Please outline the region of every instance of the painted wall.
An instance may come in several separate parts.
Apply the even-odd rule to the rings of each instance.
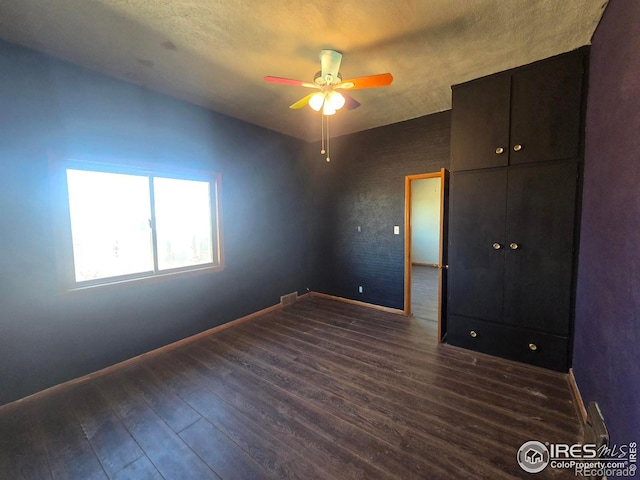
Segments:
[[[327,163],[319,153],[320,143],[307,147],[307,161],[313,170],[310,191],[310,214],[314,219],[309,235],[312,240],[311,250],[314,262],[314,276],[312,290],[398,309],[404,308],[404,183],[406,175],[437,172],[443,167],[448,168],[450,147],[450,111],[423,117],[336,138],[331,140],[331,163]],[[394,235],[393,226],[400,226],[400,235]],[[358,293],[358,285],[364,286],[363,294]]]
[[[0,404],[110,365],[280,302],[279,295],[308,287],[306,200],[304,185],[308,176],[299,160],[304,147],[302,142],[127,84],[0,41],[0,283]],[[106,290],[66,294],[58,289],[53,234],[52,200],[47,151],[64,151],[79,159],[86,157],[154,162],[222,173],[222,204],[227,268],[223,272],[138,284]]]
[[[411,242],[411,259],[413,263],[439,264],[440,217],[441,178],[426,179],[414,180],[411,183],[411,231],[412,237]]]
[[[586,149],[575,328],[574,371],[584,401],[599,401],[613,443],[640,442],[640,248],[640,94],[640,1],[611,0],[595,33],[591,53],[588,102],[586,122]]]

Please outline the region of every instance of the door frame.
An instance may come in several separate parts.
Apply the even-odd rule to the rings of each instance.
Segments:
[[[418,180],[436,178],[440,178],[441,189],[440,206],[440,217],[438,273],[438,325],[437,329],[438,341],[442,340],[445,328],[445,323],[443,319],[444,308],[443,307],[443,268],[448,268],[442,260],[446,258],[445,253],[445,229],[446,201],[448,172],[442,167],[439,172],[411,175],[405,176],[405,213],[404,278],[404,313],[407,317],[411,315],[411,283],[412,273],[411,250],[412,243],[411,224],[411,181]]]

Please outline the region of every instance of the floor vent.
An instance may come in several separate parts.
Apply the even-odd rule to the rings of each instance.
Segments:
[[[298,295],[297,291],[295,292],[281,296],[280,299],[281,305],[285,306],[296,302],[298,297]]]

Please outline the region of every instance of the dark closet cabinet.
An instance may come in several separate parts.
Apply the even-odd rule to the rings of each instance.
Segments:
[[[448,342],[518,360],[525,358],[531,363],[562,370],[566,368],[567,339],[571,314],[574,233],[577,165],[574,161],[475,171],[453,172],[450,191]]]
[[[582,85],[584,69],[584,50],[579,50],[514,70],[497,74],[452,87],[452,147],[451,170],[457,171],[504,166],[561,159],[576,158],[579,154],[581,115]]]
[[[568,370],[571,344],[576,248],[575,227],[578,214],[579,173],[581,161],[583,78],[586,49],[581,50],[458,86],[453,88],[452,137],[452,167],[449,212],[449,247],[447,341],[452,344],[561,371]]]

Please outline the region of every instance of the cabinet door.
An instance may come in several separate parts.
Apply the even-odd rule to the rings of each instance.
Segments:
[[[559,57],[514,71],[512,78],[511,103],[511,129],[510,164],[514,165],[526,163],[574,158],[579,157],[583,66],[583,52],[579,52]]]
[[[503,74],[478,80],[465,84],[453,87],[452,93],[451,156],[451,170],[455,171],[504,166],[508,165],[509,143],[510,74]],[[497,149],[502,149],[502,153],[496,153]]]
[[[567,335],[571,312],[573,253],[577,165],[574,161],[560,163],[529,165],[510,169],[508,177],[505,266],[504,322],[559,335]],[[518,246],[514,249],[510,248],[511,243]]]
[[[449,226],[448,313],[496,321],[502,318],[504,278],[504,261],[505,209],[507,178],[507,169],[452,173],[450,184]],[[498,245],[499,249],[494,249],[493,243]]]

